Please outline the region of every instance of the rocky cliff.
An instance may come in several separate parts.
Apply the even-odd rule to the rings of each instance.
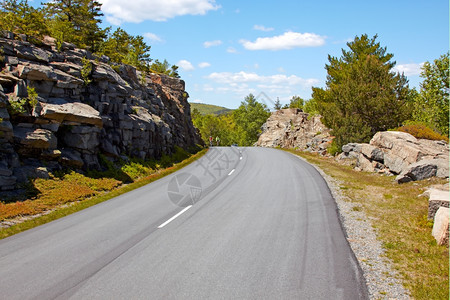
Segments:
[[[99,168],[98,154],[103,154],[113,158],[137,157],[142,159],[157,158],[164,154],[170,154],[176,146],[186,148],[202,142],[192,124],[184,81],[163,75],[153,74],[146,75],[128,65],[112,65],[107,57],[96,57],[86,50],[76,49],[74,45],[66,43],[57,51],[54,39],[46,37],[39,47],[23,40],[16,40],[10,35],[0,38],[0,119],[0,190],[13,189],[19,181],[23,181],[30,176],[48,176],[48,172],[66,167],[78,169]],[[33,88],[37,95],[27,95]]]
[[[296,148],[302,150],[317,152],[325,152],[332,140],[329,133],[331,131],[323,125],[320,120],[321,116],[311,116],[299,109],[291,108],[293,109],[283,109],[273,112],[262,128],[262,133],[257,142],[257,146],[266,147]]]

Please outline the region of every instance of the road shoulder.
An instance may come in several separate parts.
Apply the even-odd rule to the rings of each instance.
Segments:
[[[340,182],[327,174],[321,169],[300,156],[293,154],[300,159],[312,165],[321,175],[325,180],[337,204],[339,217],[348,241],[363,271],[367,285],[370,299],[410,299],[409,293],[403,286],[399,278],[399,274],[394,269],[390,260],[385,256],[381,241],[377,239],[376,230],[372,227],[372,222],[363,211],[355,210],[353,204],[347,201],[345,196],[340,192]]]

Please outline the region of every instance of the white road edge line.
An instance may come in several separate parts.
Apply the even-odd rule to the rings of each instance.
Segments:
[[[235,170],[234,168],[233,171],[232,169],[228,175],[229,177]]]
[[[169,219],[168,220],[157,227],[159,229],[163,228],[165,226],[171,222],[182,214],[186,211],[192,207],[192,205],[190,205],[186,207],[181,211]]]

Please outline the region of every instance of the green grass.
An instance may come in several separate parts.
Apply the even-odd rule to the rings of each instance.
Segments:
[[[52,221],[97,204],[118,196],[150,183],[170,174],[182,168],[195,161],[205,154],[207,150],[205,149],[196,154],[192,155],[180,162],[166,168],[153,171],[144,176],[138,178],[129,184],[122,184],[122,182],[113,178],[94,178],[73,172],[49,179],[35,179],[32,187],[40,193],[32,199],[10,203],[0,203],[0,219],[3,220],[19,216],[27,216],[36,214],[53,209],[53,211],[49,213],[0,230],[0,239],[4,238]],[[134,163],[134,169],[130,163],[133,172],[137,169],[146,168],[139,164]],[[179,160],[179,155],[175,155],[171,157]],[[165,158],[165,163],[167,166],[169,158]],[[67,203],[72,203],[68,206],[61,206]]]
[[[342,194],[347,197],[355,205],[354,210],[361,210],[370,218],[377,231],[377,237],[383,243],[387,257],[393,261],[394,267],[401,275],[404,286],[409,289],[414,299],[449,299],[449,249],[444,246],[438,246],[431,233],[432,223],[427,220],[428,202],[427,197],[418,197],[426,188],[434,184],[444,184],[447,180],[436,178],[403,184],[396,184],[394,176],[388,177],[380,174],[354,171],[351,167],[339,164],[332,158],[321,157],[317,155],[289,150],[293,153],[303,157],[320,168],[327,174],[340,182]]]
[[[233,110],[223,107],[214,105],[199,103],[190,103],[191,110],[191,114],[195,108],[196,109],[203,115],[210,115],[208,114],[217,115],[226,114],[232,111]]]

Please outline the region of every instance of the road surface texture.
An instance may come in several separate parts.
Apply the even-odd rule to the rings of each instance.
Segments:
[[[293,155],[275,149],[259,148],[214,147],[198,161],[177,172],[158,181],[108,201],[66,217],[0,241],[0,299],[234,299],[367,299],[367,290],[362,273],[341,228],[336,205],[324,180],[314,168]]]

